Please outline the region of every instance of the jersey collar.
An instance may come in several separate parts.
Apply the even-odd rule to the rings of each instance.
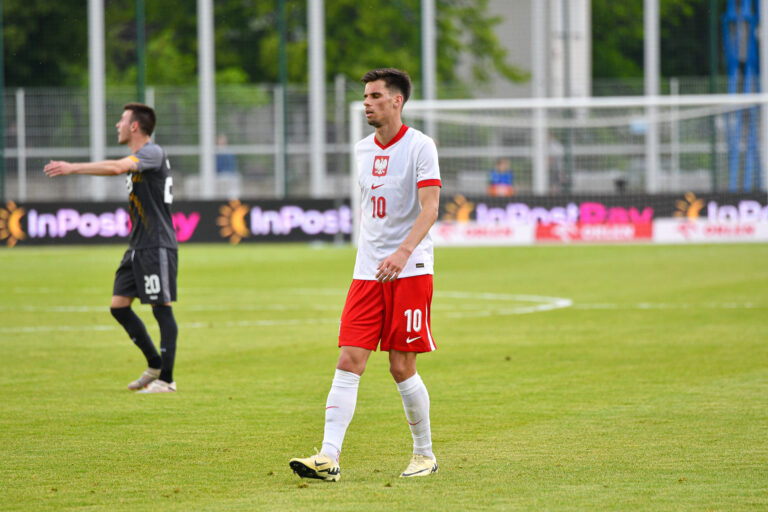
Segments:
[[[403,124],[398,132],[386,145],[382,145],[374,136],[374,140],[377,146],[378,146],[382,149],[386,149],[390,147],[396,143],[401,139],[402,139],[409,127]]]

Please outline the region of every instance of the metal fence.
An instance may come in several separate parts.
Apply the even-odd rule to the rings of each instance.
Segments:
[[[309,145],[307,92],[305,87],[288,87],[285,96],[285,108],[275,99],[282,97],[279,88],[271,85],[218,86],[216,102],[217,153],[216,198],[309,196]],[[79,177],[69,180],[50,180],[41,172],[48,159],[83,161],[90,159],[89,101],[87,89],[57,88],[8,89],[5,99],[6,116],[5,141],[6,197],[19,200],[92,199],[92,187],[87,184],[93,177]],[[147,103],[155,108],[158,118],[154,139],[166,149],[174,172],[174,195],[181,199],[195,199],[200,195],[199,161],[198,92],[196,87],[154,87],[147,90]],[[346,184],[349,152],[347,123],[348,103],[360,95],[359,87],[351,90],[346,82],[337,82],[327,109],[327,189],[330,197],[346,196],[347,188],[340,189],[335,183],[342,181]],[[121,115],[124,104],[135,100],[133,88],[115,88],[107,91],[106,158],[118,158],[126,155],[126,148],[117,145],[115,124]],[[124,198],[123,180],[105,180],[106,199]],[[282,153],[283,129],[286,137],[285,182],[276,183],[275,172],[277,159]]]
[[[310,148],[308,92],[305,86],[290,86],[283,96],[278,86],[258,85],[218,86],[216,92],[217,168],[214,198],[310,197]],[[49,159],[86,160],[90,158],[88,89],[61,88],[5,90],[5,140],[6,198],[16,200],[92,200],[94,177],[81,177],[65,180],[50,180],[41,171]],[[521,191],[533,190],[531,120],[523,120],[529,109],[497,111],[481,111],[477,127],[467,120],[465,111],[459,123],[444,111],[433,127],[438,142],[446,193],[481,193],[495,158],[506,156],[518,161],[517,183]],[[642,133],[643,111],[641,101],[639,110],[609,113],[622,119],[610,121],[598,131],[580,131],[584,136],[573,138],[567,116],[579,114],[566,109],[548,110],[555,123],[549,127],[549,136],[567,146],[562,150],[573,156],[570,193],[610,193],[623,178],[629,187],[645,188],[642,179],[646,147]],[[728,118],[716,112],[687,121],[666,123],[667,141],[659,150],[666,169],[675,174],[682,153],[683,176],[693,181],[678,180],[675,188],[662,187],[661,191],[682,191],[687,185],[703,191],[728,190],[728,167],[734,145],[728,143]],[[198,103],[198,87],[152,87],[147,90],[147,102],[155,107],[159,118],[154,139],[167,150],[174,172],[174,196],[180,199],[200,198]],[[350,103],[361,100],[360,84],[339,79],[327,89],[326,130],[326,198],[349,198]],[[119,159],[127,150],[117,144],[114,127],[125,103],[135,100],[133,88],[108,88],[106,157]],[[705,77],[670,81],[661,88],[663,93],[686,95],[705,92],[709,82]],[[624,82],[625,88],[598,81],[593,85],[596,95],[618,90],[632,95],[641,91],[640,83]],[[125,194],[122,180],[102,179],[105,199],[122,199]],[[406,104],[405,121],[429,132],[429,121]],[[286,140],[284,173],[280,168],[283,132]],[[484,126],[487,117],[501,116],[489,126]],[[593,125],[600,110],[589,111]],[[573,124],[576,129],[584,120],[583,113]],[[716,81],[718,89],[725,89],[725,79]],[[370,132],[365,125],[359,135]],[[679,145],[676,136],[684,137]]]

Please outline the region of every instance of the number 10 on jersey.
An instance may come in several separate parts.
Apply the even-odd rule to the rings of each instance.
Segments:
[[[383,219],[386,215],[386,202],[385,198],[380,196],[379,197],[373,196],[371,197],[372,205],[372,217],[374,218],[378,217]]]

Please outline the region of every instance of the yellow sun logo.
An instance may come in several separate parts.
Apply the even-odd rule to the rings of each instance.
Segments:
[[[684,217],[691,221],[697,219],[705,204],[703,200],[696,198],[695,193],[689,192],[684,195],[685,200],[677,200],[676,203],[677,210],[673,214],[674,217],[680,218]]]
[[[7,240],[8,247],[14,247],[18,241],[25,239],[26,236],[21,225],[21,219],[25,213],[24,209],[17,206],[13,201],[9,201],[4,208],[0,208],[0,240]]]
[[[455,221],[461,223],[469,222],[471,213],[474,209],[474,203],[470,202],[462,195],[456,195],[452,201],[446,205],[444,214],[442,220],[450,222]]]
[[[250,232],[245,222],[245,216],[249,210],[249,206],[241,204],[239,200],[235,199],[220,207],[220,215],[217,219],[217,225],[220,226],[220,233],[222,237],[228,237],[231,244],[237,244],[244,238],[249,236]]]

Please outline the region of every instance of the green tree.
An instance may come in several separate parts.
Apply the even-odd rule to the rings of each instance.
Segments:
[[[16,86],[42,86],[51,85],[64,86],[79,85],[83,83],[83,74],[87,74],[87,3],[82,1],[50,1],[2,0],[3,18],[4,55],[3,59],[6,85],[11,87]]]
[[[179,85],[196,83],[197,51],[196,2],[159,2],[145,1],[146,20],[145,24],[147,83],[157,85]],[[107,81],[112,84],[135,83],[137,74],[136,64],[137,56],[135,13],[135,0],[114,0],[107,3],[105,10],[105,45]]]
[[[368,70],[376,67],[395,66],[408,70],[414,79],[420,80],[421,59],[420,0],[399,0],[372,8],[361,4],[358,0],[337,0],[332,2],[327,2],[328,18],[337,22],[328,28],[329,42],[326,46],[329,76],[341,74],[353,79],[358,79]],[[462,52],[468,52],[473,58],[472,72],[476,82],[488,82],[491,70],[495,70],[508,79],[514,81],[520,81],[526,78],[526,74],[506,62],[506,52],[500,45],[492,28],[500,23],[502,19],[487,15],[487,0],[478,0],[471,2],[456,0],[437,0],[437,66],[438,82],[443,85],[461,84],[456,68]]]
[[[597,78],[630,78],[643,76],[644,46],[643,0],[592,0],[593,66],[593,76]],[[665,0],[660,2],[660,16],[661,74],[666,77],[679,76],[706,76],[709,72],[708,36],[709,32],[709,12],[710,0]],[[718,0],[718,45],[722,48],[720,22],[725,7],[725,0]]]
[[[420,80],[420,0],[326,0],[326,69],[329,80],[338,73],[357,80],[369,68],[394,65],[409,71],[416,80]],[[23,0],[6,0],[6,45],[13,39],[14,49],[29,47],[31,53],[23,55],[24,65],[13,63],[16,72],[8,75],[8,85],[85,85],[87,81],[87,14],[83,0],[37,0],[24,7],[27,17],[16,16],[15,5],[24,6]],[[217,0],[214,4],[217,83],[277,82],[278,41],[276,1],[236,0]],[[488,81],[492,70],[513,81],[525,80],[526,74],[506,62],[506,53],[492,30],[501,20],[488,14],[488,0],[436,0],[438,31],[438,83],[453,86],[462,84],[457,73],[460,53],[467,52],[473,57],[473,76],[478,82]],[[146,1],[147,83],[156,85],[196,83],[197,61],[196,2],[154,2]],[[109,0],[105,8],[107,79],[110,84],[123,84],[135,81],[136,73],[135,0]],[[289,82],[305,84],[307,71],[307,0],[286,0],[287,18],[287,58]],[[38,61],[55,62],[59,72],[40,75],[33,81],[35,65]],[[41,37],[61,29],[61,19],[67,20],[65,34],[77,33],[78,37],[69,39],[64,35]],[[38,12],[49,13],[41,19]]]

